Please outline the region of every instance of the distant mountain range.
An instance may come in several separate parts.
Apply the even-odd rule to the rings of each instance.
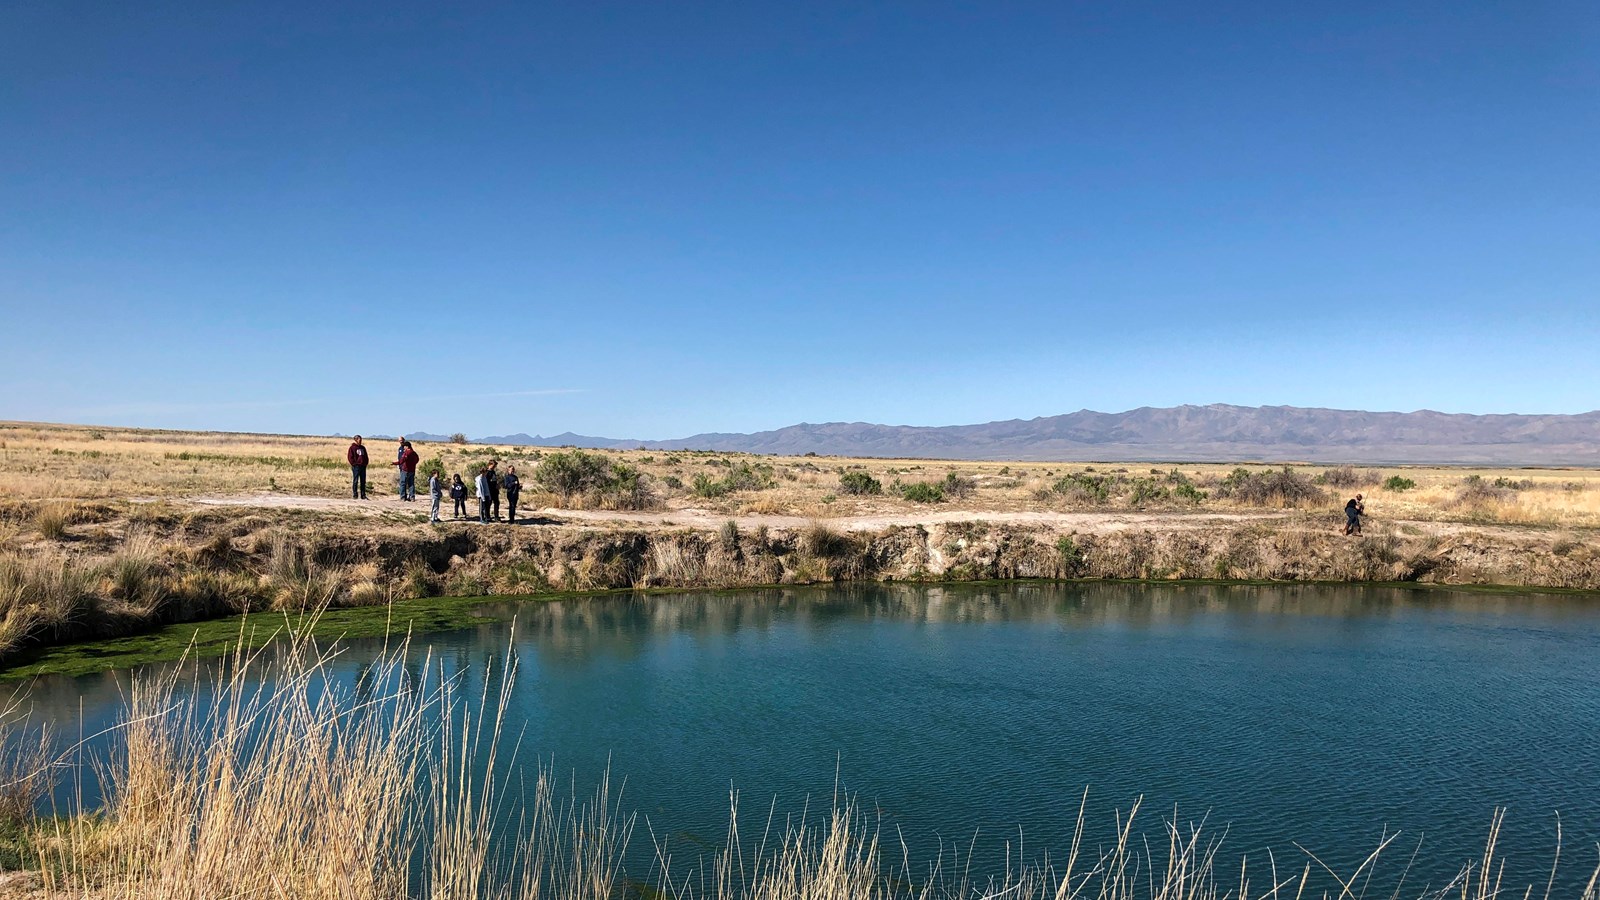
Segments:
[[[1131,461],[1289,461],[1364,463],[1439,463],[1517,465],[1600,465],[1600,411],[1573,415],[1449,414],[1425,410],[1413,412],[1373,412],[1280,406],[1250,407],[1214,404],[1105,413],[1086,410],[1063,415],[971,425],[928,427],[852,423],[800,424],[751,434],[709,433],[671,440],[612,439],[567,433],[550,436],[519,434],[477,437],[475,443],[533,446],[675,450],[695,449],[785,455],[815,454],[866,457],[992,460]],[[444,441],[449,436],[420,433],[406,435],[413,440]]]

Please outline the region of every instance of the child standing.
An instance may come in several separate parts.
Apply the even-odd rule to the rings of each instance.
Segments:
[[[438,470],[430,473],[428,484],[431,502],[430,522],[437,523],[441,521],[439,513],[443,492],[443,483]]]
[[[467,517],[466,501],[467,489],[458,472],[453,477],[453,481],[450,487],[450,495],[454,503],[454,517],[459,519]]]

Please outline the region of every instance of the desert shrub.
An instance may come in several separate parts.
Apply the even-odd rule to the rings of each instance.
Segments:
[[[566,498],[606,489],[612,478],[612,461],[600,455],[579,450],[553,453],[538,464],[533,473],[533,479],[548,490]]]
[[[1106,502],[1109,498],[1113,482],[1109,476],[1087,474],[1094,470],[1090,468],[1082,472],[1065,474],[1050,486],[1050,492],[1069,499],[1097,504]]]
[[[864,471],[850,471],[840,476],[839,493],[854,495],[880,495],[883,491],[882,483]]]
[[[1352,487],[1366,483],[1361,475],[1352,466],[1347,465],[1326,470],[1314,478],[1316,484],[1339,488]]]
[[[474,481],[478,475],[488,468],[491,461],[497,464],[500,462],[498,456],[491,456],[490,458],[475,460],[468,464],[464,476],[464,480],[470,483]]]
[[[1286,466],[1280,469],[1253,473],[1243,468],[1237,468],[1220,483],[1217,490],[1218,498],[1229,499],[1239,503],[1262,506],[1269,505],[1292,507],[1323,500],[1324,494],[1311,478]]]
[[[673,490],[681,490],[684,486],[682,479],[675,475],[668,475],[662,480],[666,487]]]
[[[1084,568],[1084,553],[1071,536],[1063,535],[1057,538],[1055,547],[1057,555],[1060,574],[1065,577],[1070,577],[1080,574]]]
[[[800,548],[804,553],[819,559],[836,559],[846,556],[853,551],[855,545],[849,536],[820,522],[813,522],[802,531],[799,542]]]
[[[1498,479],[1494,482],[1490,482],[1479,475],[1474,474],[1465,477],[1459,487],[1454,501],[1456,505],[1472,506],[1506,501],[1514,495],[1514,489],[1502,483],[1506,479]]]
[[[922,503],[936,503],[943,502],[945,498],[943,487],[939,483],[921,482],[913,482],[900,485],[898,491],[901,497],[908,501]]]
[[[692,492],[695,496],[708,499],[725,496],[730,490],[724,482],[705,473],[697,473],[694,478]]]
[[[723,524],[719,531],[719,540],[725,549],[738,549],[740,534],[737,522],[730,519]]]
[[[1536,483],[1530,479],[1513,480],[1502,477],[1497,477],[1493,483],[1494,487],[1512,491],[1519,491],[1530,490],[1536,487]]]
[[[1398,475],[1394,475],[1382,482],[1382,488],[1387,491],[1396,492],[1401,492],[1413,489],[1417,486],[1415,480]]]
[[[945,479],[939,485],[945,496],[956,498],[963,498],[971,496],[976,491],[976,482],[974,478],[960,476],[953,472],[946,475]]]
[[[467,443],[467,438],[465,434],[460,432],[456,432],[451,435],[449,439],[451,443],[460,445]]]
[[[696,474],[693,491],[698,496],[706,498],[720,497],[738,491],[770,489],[776,485],[772,466],[764,463],[752,465],[745,460],[735,464],[725,460],[714,460],[710,462],[727,467],[728,471],[719,479],[704,473]]]
[[[1170,495],[1170,491],[1165,485],[1148,478],[1137,478],[1133,480],[1129,500],[1132,506],[1142,506],[1149,502],[1166,500]]]
[[[646,509],[654,502],[641,473],[636,467],[612,460],[600,454],[576,450],[552,453],[542,458],[533,471],[532,480],[560,497],[565,505],[579,500],[599,506],[623,509]]]
[[[418,466],[417,474],[419,482],[425,484],[430,476],[436,474],[444,481],[448,478],[442,458],[434,457],[423,462]]]

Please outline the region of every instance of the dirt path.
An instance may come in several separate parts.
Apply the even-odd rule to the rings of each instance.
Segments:
[[[877,531],[896,526],[937,525],[976,521],[1000,524],[1040,525],[1061,531],[1104,533],[1155,525],[1167,530],[1195,530],[1242,522],[1272,523],[1305,516],[1303,512],[1270,510],[1242,512],[1124,511],[1086,512],[945,509],[822,518],[822,522],[847,531]],[[764,526],[780,530],[803,527],[818,519],[793,515],[733,515],[695,507],[658,511],[571,510],[549,507],[519,509],[519,521],[527,525],[616,526],[650,529],[694,528],[712,530],[731,520],[744,530]],[[386,518],[426,518],[428,501],[402,502],[392,495],[377,496],[367,501],[265,492],[225,495],[201,495],[181,501],[201,506],[261,509],[296,509],[353,513]],[[1410,534],[1457,535],[1468,532],[1485,536],[1526,533],[1530,527],[1419,520],[1387,519],[1369,522],[1369,527],[1405,527]],[[469,501],[469,509],[476,510],[475,501]],[[476,520],[455,520],[446,515],[447,522]],[[448,499],[442,509],[451,508]]]
[[[825,522],[848,531],[875,531],[895,526],[938,525],[981,520],[992,523],[1043,525],[1062,530],[1105,532],[1158,523],[1173,529],[1201,528],[1226,522],[1279,520],[1293,514],[1281,512],[1239,513],[999,511],[944,509],[888,514],[830,517]],[[547,508],[519,510],[521,520],[536,525],[577,525],[715,529],[731,519],[744,529],[765,526],[779,530],[806,526],[813,518],[790,515],[731,515],[710,510],[691,507],[664,511],[612,511]],[[426,498],[404,503],[392,496],[376,497],[367,501],[263,492],[231,495],[207,495],[190,498],[187,502],[202,506],[266,509],[295,509],[348,512],[379,516],[405,514],[425,516],[429,508]]]

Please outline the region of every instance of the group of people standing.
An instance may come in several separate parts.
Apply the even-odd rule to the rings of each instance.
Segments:
[[[505,521],[515,524],[521,485],[514,466],[508,466],[504,474],[498,473],[498,460],[490,460],[476,477],[474,485],[478,502],[478,518],[480,522]],[[421,459],[408,440],[401,438],[398,443],[396,459],[390,464],[397,467],[400,500],[416,501],[416,472]],[[351,487],[353,499],[367,499],[367,471],[370,455],[361,435],[356,435],[347,451],[347,461],[351,469]],[[430,522],[441,522],[440,507],[446,487],[441,472],[435,471],[429,475],[428,486],[431,501]],[[466,503],[468,492],[461,475],[456,473],[447,489],[454,503],[454,518],[468,518]],[[503,489],[507,502],[507,518],[500,517],[500,497]]]

